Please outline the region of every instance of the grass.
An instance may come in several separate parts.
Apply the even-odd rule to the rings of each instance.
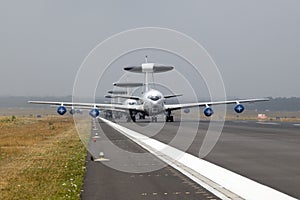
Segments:
[[[86,151],[78,136],[74,126],[73,119],[69,117],[59,117],[32,118],[26,117],[0,117],[0,188],[1,192],[0,199],[80,199],[80,192],[85,170],[85,165]]]

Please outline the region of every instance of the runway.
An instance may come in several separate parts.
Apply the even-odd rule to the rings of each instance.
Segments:
[[[224,126],[222,133],[217,143],[211,152],[203,159],[225,168],[280,191],[295,197],[300,198],[300,193],[299,189],[300,181],[300,127],[292,123],[273,122],[269,123],[262,123],[254,121],[227,121]],[[179,126],[185,126],[185,129],[188,130],[189,124],[194,122],[176,122],[173,124],[165,124],[164,128],[157,134],[152,137],[165,143],[169,143],[174,137]],[[188,149],[187,152],[195,156],[199,155],[199,151],[203,141],[204,135],[208,127],[209,122],[203,120],[200,124],[197,135],[192,144]],[[121,124],[149,135],[141,123],[140,128],[131,124]],[[180,142],[173,142],[173,146],[179,149],[183,149]],[[187,138],[189,136],[187,131]]]
[[[208,161],[280,191],[299,199],[300,193],[297,188],[300,183],[300,172],[299,168],[300,164],[300,135],[299,126],[292,123],[273,122],[269,123],[258,123],[254,121],[230,121],[225,123],[223,130],[218,142],[210,153],[204,159]],[[89,162],[87,168],[87,173],[84,185],[84,190],[82,194],[83,199],[89,199],[89,195],[97,193],[99,190],[102,195],[112,193],[108,191],[117,190],[125,192],[121,189],[115,189],[118,187],[125,188],[124,190],[134,191],[135,195],[129,197],[130,199],[141,198],[141,196],[150,199],[176,199],[178,194],[178,199],[208,199],[207,196],[213,199],[218,199],[211,194],[199,197],[201,193],[193,187],[183,184],[182,178],[187,179],[193,186],[197,185],[177,171],[169,167],[165,167],[157,172],[162,180],[153,180],[155,172],[142,174],[142,183],[134,181],[129,177],[134,175],[132,173],[126,177],[123,173],[109,169],[98,162]],[[148,122],[139,122],[136,124],[119,122],[121,125],[142,133],[165,143],[169,143],[175,136],[179,126],[183,126],[186,133],[186,138],[190,137],[188,129],[193,122],[187,121],[164,124],[159,122],[150,125],[162,128],[159,132],[154,134],[145,127],[149,126]],[[200,123],[197,134],[187,152],[197,156],[209,123],[204,121]],[[137,146],[127,139],[118,140],[119,146],[126,147],[130,151],[140,151]],[[121,137],[120,134],[104,124],[100,123],[106,135],[113,133],[114,137]],[[179,149],[183,149],[180,142],[173,142],[173,146]],[[172,170],[174,179],[170,180],[169,175]],[[169,174],[165,178],[161,174]],[[124,182],[120,181],[122,176],[124,177]],[[200,189],[208,193],[201,186]],[[180,140],[186,140],[183,136]],[[146,190],[150,188],[156,188],[151,190]],[[133,185],[137,182],[137,186]],[[130,188],[132,185],[134,189]]]
[[[81,199],[127,199],[129,200],[140,199],[207,199],[213,200],[220,199],[176,170],[171,167],[167,166],[154,156],[149,156],[148,158],[141,160],[135,160],[134,158],[122,156],[117,159],[113,159],[113,152],[109,152],[107,156],[111,160],[100,162],[90,160],[91,156],[90,153],[87,158],[87,169],[81,194]],[[97,123],[97,128],[92,131],[92,136],[96,133],[99,136],[98,141],[94,142],[93,137],[91,139],[90,148],[95,152],[99,152],[104,149],[103,146],[107,145],[108,140],[112,141],[124,150],[139,153],[145,153],[145,150],[104,123],[100,123],[101,128]],[[144,170],[150,165],[160,168],[159,170],[141,173],[129,173],[114,169],[112,167],[106,166],[110,162],[116,162],[116,165],[123,167],[126,166],[133,168]],[[108,137],[104,139],[104,134]]]

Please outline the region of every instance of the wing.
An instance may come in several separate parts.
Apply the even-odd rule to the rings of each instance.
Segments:
[[[68,107],[75,107],[86,108],[86,109],[90,108],[94,108],[110,110],[118,110],[116,109],[125,110],[132,110],[143,111],[143,106],[141,105],[128,105],[110,104],[103,104],[93,103],[69,102],[61,102],[43,101],[28,101],[28,103],[34,104],[38,104],[55,105],[60,106],[60,105]]]
[[[254,99],[236,100],[223,101],[209,102],[199,102],[195,103],[179,104],[175,104],[165,105],[165,110],[174,110],[186,108],[199,107],[204,107],[213,105],[228,104],[234,104],[245,103],[258,102],[265,101],[269,101],[269,99],[267,98],[263,98],[259,99]]]
[[[164,95],[164,97],[165,99],[170,98],[182,96],[182,94],[174,94],[172,95]]]
[[[89,110],[94,108],[94,106],[65,106],[64,104],[64,107],[74,109],[76,109]],[[101,109],[99,110],[106,111],[111,111],[126,112],[127,114],[127,110],[123,110],[114,108],[109,108],[111,109]],[[50,107],[58,107],[55,105],[50,105]]]

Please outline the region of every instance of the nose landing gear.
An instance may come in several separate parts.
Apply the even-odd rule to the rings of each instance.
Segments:
[[[157,122],[157,117],[156,116],[151,118],[152,120],[152,122]]]
[[[174,122],[174,118],[171,114],[171,110],[167,110],[166,113],[166,122]]]

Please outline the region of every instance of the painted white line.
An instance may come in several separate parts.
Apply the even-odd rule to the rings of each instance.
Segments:
[[[102,118],[100,118],[101,120],[105,122],[110,126],[130,139],[151,153],[163,161],[170,166],[179,171],[183,174],[203,187],[221,199],[226,200],[234,199],[239,200],[241,200],[241,198],[221,187],[212,182],[206,178],[195,172],[189,168],[187,168],[181,164],[177,161],[169,157],[161,152],[161,148],[163,149],[166,145],[172,149],[176,150],[178,149],[176,149],[165,144],[155,140],[134,131],[121,126],[110,121]],[[158,142],[158,145],[160,150],[157,150],[157,148],[152,148],[152,146],[146,143],[145,144],[146,140],[152,140]],[[223,193],[227,193],[227,196],[223,194]],[[160,147],[159,143],[163,144]],[[218,191],[223,189],[223,192]],[[181,153],[179,154],[180,156],[182,152],[178,150]],[[209,181],[212,184],[208,184]],[[229,196],[230,198],[226,197]]]
[[[295,126],[300,126],[300,124],[292,124]]]
[[[204,187],[217,196],[222,199],[241,199],[240,197],[247,199],[274,199],[272,200],[296,199],[276,190],[247,178],[216,165],[208,162],[190,154],[186,153],[168,145],[121,126],[110,121],[100,118],[100,119],[132,140],[156,156],[184,174]]]
[[[279,123],[271,122],[255,122],[258,124],[271,125],[281,125]]]
[[[248,121],[243,121],[245,120],[241,121],[232,121],[235,123],[248,123]]]

